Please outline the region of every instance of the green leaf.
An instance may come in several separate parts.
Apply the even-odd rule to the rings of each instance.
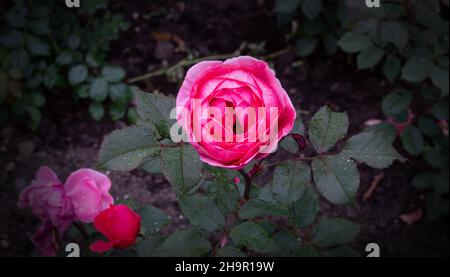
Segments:
[[[437,100],[441,98],[442,93],[439,89],[431,85],[426,85],[426,84],[421,87],[420,92],[426,100],[436,101]]]
[[[404,159],[395,149],[383,134],[371,131],[373,132],[364,132],[354,136],[348,140],[341,154],[346,157],[352,158],[358,161],[366,164],[372,167],[381,169],[389,167],[395,160],[404,161]]]
[[[256,224],[251,222],[244,222],[234,227],[230,232],[230,236],[234,244],[247,247],[257,252],[263,253],[267,253],[275,251],[276,247],[266,231]]]
[[[101,78],[95,78],[91,84],[90,89],[90,97],[95,100],[99,102],[101,102],[105,100],[108,94],[108,83],[105,79]]]
[[[318,197],[313,188],[308,186],[301,197],[301,198],[292,203],[290,207],[290,221],[298,228],[302,228],[307,226],[314,222],[316,216],[320,209]]]
[[[300,56],[307,56],[311,54],[315,49],[318,43],[318,39],[317,38],[309,37],[303,37],[297,40],[295,50],[296,48],[296,53]]]
[[[79,47],[81,42],[79,36],[75,34],[71,34],[67,39],[67,45],[71,50],[75,50]]]
[[[312,240],[316,243],[321,247],[329,247],[350,242],[356,238],[360,231],[360,226],[344,219],[336,218],[329,218],[325,217],[320,220],[314,231]]]
[[[287,216],[288,211],[279,205],[272,204],[272,203],[257,199],[251,199],[244,205],[240,208],[238,216],[242,219],[251,219],[255,218],[269,215],[276,216]]]
[[[398,115],[399,114],[407,110],[412,100],[412,94],[410,91],[402,90],[397,90],[393,92],[384,97],[382,103],[382,109],[385,115],[392,116]]]
[[[101,103],[93,102],[91,102],[89,108],[89,112],[93,119],[97,121],[101,120],[103,117],[105,112],[104,109],[103,105]]]
[[[448,69],[444,69],[439,67],[435,67],[431,73],[431,77],[433,84],[437,87],[442,91],[443,95],[448,95],[449,93],[449,73]]]
[[[298,144],[295,140],[295,139],[290,136],[288,136],[284,138],[279,144],[280,147],[293,154],[297,153],[299,150]]]
[[[148,237],[138,242],[136,247],[137,249],[137,255],[140,257],[154,257],[156,250],[161,244],[163,240],[163,239],[160,235],[156,234]]]
[[[89,85],[85,84],[81,86],[77,89],[77,96],[82,99],[88,98],[89,96]]]
[[[310,122],[309,133],[309,138],[311,142],[314,147],[318,152],[323,153],[327,151],[337,143],[340,139],[344,138],[347,132],[349,124],[348,117],[345,112],[341,113],[334,112],[326,106],[320,109],[313,117]]]
[[[68,79],[69,79],[69,83],[73,86],[83,83],[87,78],[88,76],[88,70],[86,66],[84,65],[78,65],[73,67],[72,67],[69,72]]]
[[[296,153],[299,151],[298,144],[292,137],[288,136],[281,141],[280,146],[281,147],[291,153]],[[293,128],[290,133],[291,134],[298,134],[304,136],[305,136],[305,126],[300,116],[300,111],[298,110],[296,111],[297,115],[297,116],[295,120]]]
[[[318,158],[313,160],[312,165],[313,174],[316,185],[322,195],[329,201],[335,204],[344,204],[354,202],[354,198],[359,186],[360,176],[359,178],[359,173],[355,164],[352,160],[341,155],[331,156]]]
[[[27,24],[26,13],[22,11],[21,11],[12,10],[5,14],[2,14],[2,20],[5,19],[5,20],[11,27],[18,28],[22,28],[26,26]]]
[[[295,11],[299,5],[301,1],[302,0],[277,0],[275,6],[275,12],[280,13],[291,13]]]
[[[125,78],[126,74],[126,73],[123,68],[122,68],[118,66],[106,66],[102,68],[101,73],[103,77],[103,78],[109,82],[119,82],[123,80]]]
[[[117,102],[127,102],[129,96],[128,91],[129,93],[128,86],[122,83],[118,83],[120,84],[113,84],[109,86],[109,95],[112,101]]]
[[[420,82],[426,79],[431,73],[434,67],[433,63],[431,61],[424,57],[412,57],[407,61],[402,70],[402,79],[403,79],[410,82]]]
[[[161,165],[161,161],[159,156],[150,156],[145,159],[144,160],[140,168],[146,172],[150,174],[162,174]]]
[[[11,49],[15,49],[19,47],[23,43],[24,39],[24,37],[23,33],[16,30],[8,30],[6,33],[0,36],[0,44],[6,47]]]
[[[46,19],[40,19],[31,21],[29,25],[30,29],[34,34],[39,35],[49,35],[51,32],[50,25],[49,27],[49,22],[48,18],[44,18]]]
[[[154,125],[157,129],[161,136],[165,137],[169,137],[169,131],[172,125],[176,121],[170,119],[170,115],[171,111],[176,105],[174,97],[169,97],[162,94],[158,94],[146,93],[138,89],[134,89],[134,95],[136,99],[136,103],[139,116],[144,120],[149,122]]]
[[[232,213],[234,212],[237,206],[238,202],[240,198],[240,192],[236,186],[230,185],[232,181],[228,182],[224,182],[210,181],[207,190],[208,197],[212,198],[215,202],[217,206],[223,214]]]
[[[202,173],[203,165],[199,158],[198,153],[190,146],[185,145],[175,148],[164,148],[161,153],[161,162],[163,174],[174,187],[175,191],[181,196],[186,194],[200,182]]]
[[[388,55],[383,67],[383,72],[386,78],[391,82],[395,81],[399,74],[400,74],[401,68],[401,61],[396,57],[392,55]]]
[[[205,256],[211,250],[211,245],[209,241],[201,236],[196,230],[192,229],[186,229],[188,230],[177,231],[167,238],[163,242],[157,249],[154,256],[169,257],[190,257]]]
[[[432,106],[431,111],[432,115],[438,119],[447,120],[449,119],[449,101],[448,97],[446,97],[439,100]]]
[[[272,191],[274,194],[275,199],[284,204],[288,204],[299,199],[302,195],[305,189],[305,185],[311,182],[311,170],[309,166],[305,163],[300,161],[289,160],[284,162],[275,168],[273,176],[272,185]]]
[[[293,233],[289,231],[285,230],[282,230],[275,234],[273,239],[274,243],[276,246],[277,250],[269,256],[284,257],[289,257],[298,256],[298,252],[300,251],[300,239]]]
[[[384,51],[377,47],[373,46],[364,50],[359,53],[357,59],[358,69],[366,69],[371,68],[378,64],[384,55]]]
[[[385,138],[387,142],[393,144],[397,136],[397,132],[395,128],[392,124],[385,122],[383,122],[378,124],[370,126],[364,129],[364,132],[374,132],[381,135]]]
[[[64,51],[59,54],[58,55],[56,59],[56,63],[61,66],[68,65],[73,61],[73,57],[71,53],[67,51]]]
[[[97,68],[101,66],[104,62],[104,61],[100,56],[95,53],[91,53],[91,52],[87,54],[85,60],[87,65],[92,68]]]
[[[245,254],[242,252],[236,247],[232,245],[228,245],[224,247],[217,250],[216,257],[245,257]]]
[[[343,35],[337,43],[338,45],[344,52],[349,53],[355,53],[363,50],[368,48],[370,45],[370,38],[367,36],[362,35],[353,33],[352,32],[348,32]]]
[[[440,134],[441,132],[441,130],[439,126],[434,119],[428,116],[421,116],[418,121],[418,125],[419,127],[421,132],[426,135],[432,137]]]
[[[401,50],[407,45],[409,38],[409,33],[406,24],[401,22],[391,21],[382,21],[380,25],[380,33],[381,39],[385,40],[385,41],[393,43],[400,50]]]
[[[159,232],[161,228],[165,227],[167,225],[171,222],[169,217],[166,214],[166,213],[159,209],[155,207],[151,206],[145,206],[140,209],[139,210],[138,212],[141,217],[141,227],[144,228],[146,236],[147,235],[152,234],[156,232]]]
[[[121,119],[125,116],[127,109],[127,104],[122,102],[113,102],[109,109],[109,115],[110,115],[112,120],[115,121],[117,121]]]
[[[39,38],[34,36],[28,35],[27,38],[27,47],[30,53],[31,53],[38,56],[46,56],[50,55],[50,49],[49,45],[45,43],[46,42]]]
[[[320,0],[302,0],[302,4],[301,2],[303,14],[310,20],[312,20],[316,18],[320,13],[322,9],[322,1]]]
[[[411,125],[406,127],[401,136],[402,142],[404,147],[407,152],[413,155],[417,156],[417,155],[421,154],[424,148],[424,140],[422,134],[419,130],[419,129],[414,126],[411,126]]]
[[[127,127],[113,132],[105,137],[102,144],[99,155],[99,167],[113,170],[126,171],[130,171],[140,166],[145,158],[159,151],[158,143],[155,138],[155,134],[151,129],[144,127]]]
[[[185,197],[180,200],[180,207],[183,213],[192,225],[196,227],[204,230],[208,232],[212,232],[216,231],[220,229],[225,226],[225,221],[224,217],[219,210],[212,200],[206,197],[202,196],[194,195],[195,196]]]
[[[30,57],[28,53],[25,49],[19,49],[12,52],[10,57],[11,61],[11,67],[19,70],[22,72],[26,72],[29,67],[30,63]]]

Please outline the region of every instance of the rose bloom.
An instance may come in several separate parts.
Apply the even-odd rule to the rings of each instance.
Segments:
[[[130,247],[135,243],[136,239],[139,234],[141,225],[141,217],[131,209],[125,205],[111,205],[110,207],[102,212],[95,218],[94,225],[96,229],[106,237],[110,241],[97,241],[90,245],[91,252],[104,252],[114,248],[124,249]]]
[[[61,233],[65,232],[70,226],[75,219],[73,212],[72,202],[66,197],[64,187],[53,170],[43,165],[37,172],[34,179],[30,185],[22,191],[19,197],[18,206],[21,208],[25,208],[30,207],[32,211],[37,217],[43,221],[49,220]]]
[[[96,216],[101,212],[108,208],[114,201],[113,197],[110,195],[109,190],[111,186],[111,181],[107,176],[97,171],[90,169],[80,169],[69,176],[65,184],[65,189],[67,197],[71,200],[75,214],[79,220],[85,223],[89,223],[93,222]]]
[[[190,68],[180,89],[177,98],[177,119],[187,136],[190,142],[200,155],[201,160],[213,166],[236,169],[240,169],[255,159],[262,159],[276,150],[278,141],[291,131],[296,117],[296,113],[290,99],[273,72],[265,62],[248,56],[235,57],[224,62],[218,61],[207,61],[199,63]],[[235,113],[230,116],[229,109],[234,109]]]

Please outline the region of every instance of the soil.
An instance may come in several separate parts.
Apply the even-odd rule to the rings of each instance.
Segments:
[[[275,52],[285,47],[283,32],[277,25],[276,18],[273,13],[273,1],[235,1],[231,0],[213,1],[144,1],[130,0],[125,2],[112,0],[112,9],[121,13],[131,22],[131,28],[122,34],[122,39],[114,43],[110,60],[125,67],[130,77],[175,63],[185,56],[186,52],[176,50],[181,40],[187,49],[201,56],[233,52],[244,41],[255,43],[266,41],[266,53]],[[0,154],[0,256],[28,256],[33,249],[28,237],[36,230],[38,222],[29,211],[17,209],[16,204],[20,191],[29,184],[37,168],[43,164],[53,168],[63,181],[75,169],[95,166],[100,143],[105,135],[117,128],[125,126],[126,122],[112,122],[107,119],[95,123],[88,114],[86,102],[74,102],[68,94],[54,93],[44,111],[43,121],[38,131],[32,132],[18,124],[5,126],[1,129]],[[366,244],[374,242],[380,245],[382,256],[449,256],[448,217],[429,222],[422,219],[410,226],[398,219],[400,215],[424,207],[423,195],[409,184],[421,163],[403,152],[410,162],[395,165],[383,171],[360,166],[361,176],[361,186],[357,196],[357,207],[336,207],[323,200],[321,213],[332,216],[339,215],[361,224],[361,233],[353,247],[363,255]],[[381,118],[380,103],[382,96],[392,88],[375,72],[357,72],[345,56],[329,57],[319,50],[317,54],[307,58],[297,67],[290,66],[299,60],[291,50],[271,61],[281,82],[291,97],[296,107],[312,114],[326,103],[337,110],[347,111],[350,118],[350,135],[360,131],[368,119]],[[118,199],[131,197],[143,204],[150,204],[165,210],[172,218],[172,228],[185,225],[186,221],[180,214],[175,195],[164,177],[135,171],[129,173],[107,172],[113,183],[112,193]],[[146,91],[158,90],[168,94],[176,95],[179,84],[170,82],[164,76],[137,84]],[[383,172],[384,177],[368,201],[363,201],[363,195],[368,189],[374,177]],[[162,40],[155,39],[155,33],[169,34],[176,39]]]

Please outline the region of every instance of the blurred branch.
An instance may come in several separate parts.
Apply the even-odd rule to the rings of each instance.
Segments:
[[[130,84],[142,81],[153,78],[159,76],[165,75],[169,72],[173,71],[179,68],[199,63],[204,61],[213,60],[221,60],[239,56],[244,48],[247,46],[244,42],[237,50],[232,53],[225,54],[213,55],[195,59],[190,59],[186,58],[171,66],[166,68],[162,68],[139,76],[134,77],[128,80]],[[284,54],[290,51],[291,49],[289,46],[276,52],[260,57],[262,60],[272,59]]]

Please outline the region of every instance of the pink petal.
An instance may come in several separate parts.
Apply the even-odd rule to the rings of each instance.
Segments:
[[[46,166],[43,166],[39,168],[35,176],[35,180],[44,182],[48,182],[55,181],[59,182],[59,180],[55,172],[50,168]]]
[[[92,222],[97,214],[100,212],[99,207],[102,195],[100,191],[96,185],[94,180],[88,177],[84,177],[86,178],[79,181],[76,186],[70,186],[71,190],[66,192],[67,197],[71,200],[75,213],[79,220],[83,222],[88,223]]]
[[[100,241],[100,240],[93,243],[89,246],[89,248],[92,252],[99,253],[105,252],[111,250],[113,247],[114,246],[114,242],[110,242]]]

